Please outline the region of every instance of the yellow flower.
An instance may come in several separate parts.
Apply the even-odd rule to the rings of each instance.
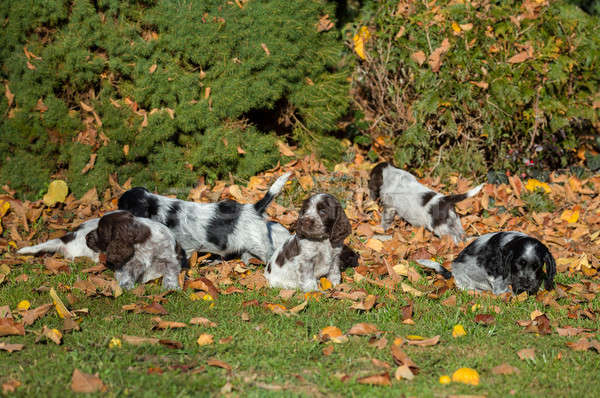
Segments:
[[[452,336],[455,338],[461,337],[466,335],[466,332],[463,326],[459,324],[458,324],[453,327],[453,329]]]
[[[452,377],[452,381],[477,386],[479,383],[479,376],[477,371],[471,368],[461,368],[453,373]]]
[[[25,311],[29,309],[31,304],[30,303],[28,300],[23,300],[18,303],[17,308],[20,311]]]
[[[109,344],[109,348],[111,349],[116,348],[121,348],[122,344],[121,340],[118,338],[114,337],[110,340]]]
[[[535,179],[529,179],[524,187],[528,190],[532,192],[539,188],[543,189],[546,193],[550,193],[552,191],[551,190],[548,184]]]
[[[451,381],[450,377],[447,375],[442,375],[441,377],[440,375],[439,382],[441,384],[449,384]]]

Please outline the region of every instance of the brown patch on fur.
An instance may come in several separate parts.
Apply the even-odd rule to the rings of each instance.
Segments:
[[[278,255],[275,262],[280,268],[284,264],[286,260],[289,260],[296,256],[300,254],[300,249],[298,240],[297,236],[292,239],[287,241]]]
[[[380,195],[380,189],[383,183],[383,170],[390,164],[386,162],[382,162],[374,167],[371,172],[369,181],[368,186],[370,191],[370,195],[372,200],[377,200]]]

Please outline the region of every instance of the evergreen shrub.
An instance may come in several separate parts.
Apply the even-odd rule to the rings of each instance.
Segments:
[[[363,13],[363,24],[369,27],[372,37],[365,42],[365,59],[359,61],[354,81],[358,102],[370,120],[374,120],[373,136],[386,135],[395,143],[395,151],[386,155],[394,157],[399,166],[420,167],[434,160],[441,170],[457,170],[463,173],[484,174],[488,168],[517,170],[531,167],[562,168],[582,161],[600,150],[594,138],[599,133],[600,89],[600,18],[586,13],[568,2],[551,0],[499,1],[441,0],[434,2],[384,0],[380,2],[368,2]],[[441,56],[436,67],[436,54]]]
[[[132,176],[133,184],[159,190],[192,187],[200,175],[216,178],[234,174],[244,178],[275,165],[281,158],[276,142],[276,132],[295,137],[300,124],[318,137],[334,132],[341,117],[347,113],[349,102],[349,69],[341,60],[345,49],[339,33],[328,21],[335,22],[335,5],[325,1],[249,0],[142,0],[138,1],[90,0],[3,1],[0,5],[0,76],[6,93],[1,99],[0,185],[6,183],[27,197],[37,197],[53,176],[66,178],[72,190],[79,195],[94,186],[101,190],[107,185],[109,174],[115,173],[121,183]]]

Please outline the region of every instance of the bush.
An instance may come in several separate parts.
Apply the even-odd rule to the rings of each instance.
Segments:
[[[340,61],[344,48],[338,32],[331,28],[319,31],[316,24],[328,13],[333,21],[334,6],[323,1],[298,2],[285,0],[243,1],[202,0],[182,2],[164,0],[126,1],[103,0],[43,1],[25,0],[0,4],[0,17],[3,23],[0,41],[1,76],[7,93],[0,101],[2,139],[0,143],[0,181],[30,197],[44,190],[51,175],[66,177],[71,188],[78,196],[93,186],[105,188],[108,174],[116,173],[121,182],[132,176],[133,184],[163,191],[168,187],[190,187],[201,174],[215,179],[232,173],[247,176],[275,165],[279,158],[274,131],[291,135],[298,122],[318,136],[337,130],[337,123],[347,111],[349,103],[349,68]]]
[[[564,1],[544,1],[527,0],[498,2],[440,1],[428,6],[429,2],[395,1],[369,2],[365,13],[373,37],[366,42],[366,60],[360,60],[354,80],[360,103],[366,115],[376,122],[372,130],[375,136],[383,134],[393,137],[396,149],[393,154],[398,165],[418,167],[439,156],[440,169],[452,168],[463,173],[482,173],[487,167],[521,169],[526,164],[559,168],[578,162],[577,151],[583,147],[585,137],[598,134],[598,110],[600,74],[600,36],[597,31],[600,19]],[[435,66],[436,53],[441,64]]]

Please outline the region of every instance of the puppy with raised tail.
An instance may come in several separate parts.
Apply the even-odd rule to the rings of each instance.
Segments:
[[[166,225],[174,234],[178,243],[182,246],[188,257],[195,251],[217,254],[221,256],[240,255],[245,263],[253,256],[267,262],[274,250],[274,234],[285,227],[266,221],[265,210],[282,189],[292,173],[288,172],[279,177],[262,199],[253,204],[242,204],[232,200],[226,200],[215,203],[196,203],[154,194],[144,188],[138,187],[128,190],[118,200],[119,209],[126,210],[138,217],[148,218]]]
[[[344,240],[351,232],[351,225],[342,207],[336,198],[328,194],[316,194],[304,201],[296,224],[296,234],[290,236],[282,246],[275,250],[268,263],[265,272],[265,276],[270,286],[291,289],[299,288],[304,291],[313,291],[318,290],[318,280],[322,277],[326,277],[335,286],[341,282],[341,268],[344,262],[351,263],[356,262],[356,254],[343,244]]]
[[[452,272],[448,271],[439,263],[429,260],[416,260],[419,264],[432,269],[441,274],[447,279],[454,277],[456,286],[463,290],[490,291],[495,294],[501,294],[511,291],[509,285],[515,295],[524,292],[535,295],[543,281],[546,290],[553,290],[556,271],[555,260],[546,246],[538,240],[520,232],[509,231],[490,233],[481,236],[469,244],[457,257],[452,263]]]
[[[456,243],[463,240],[464,232],[459,218],[454,209],[454,204],[476,195],[482,189],[483,183],[463,194],[447,195],[442,195],[419,183],[411,173],[394,167],[390,163],[385,162],[379,164],[373,168],[370,174],[369,187],[372,200],[380,199],[383,207],[382,218],[382,228],[387,230],[397,215],[412,225],[417,226],[423,226],[437,236],[450,235]]]

